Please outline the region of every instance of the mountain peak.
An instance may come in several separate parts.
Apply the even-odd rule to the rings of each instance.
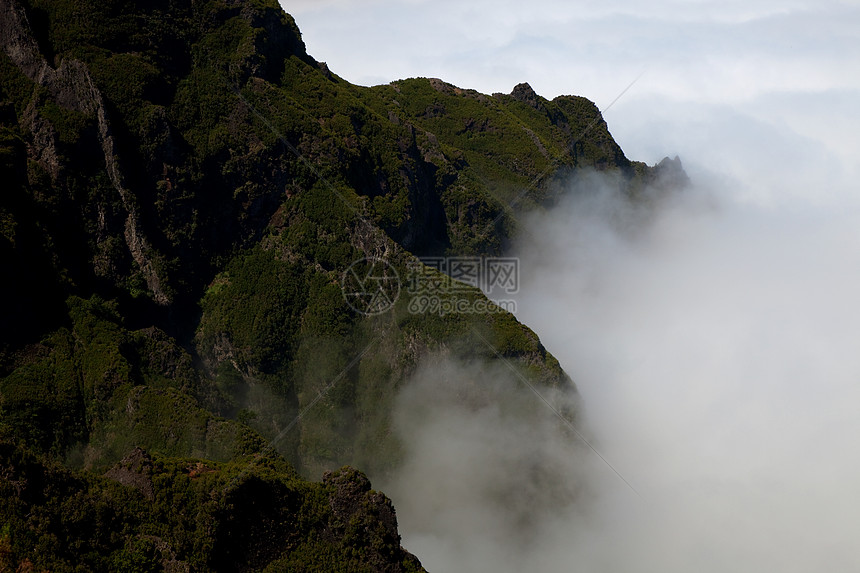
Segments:
[[[524,82],[515,86],[510,94],[513,98],[538,110],[541,106],[540,101],[540,97],[528,83]]]

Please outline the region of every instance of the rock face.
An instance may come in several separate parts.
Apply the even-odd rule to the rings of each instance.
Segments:
[[[47,65],[39,50],[38,44],[32,36],[25,11],[17,0],[13,0],[0,5],[0,40],[4,50],[12,61],[16,65],[31,79],[40,77]]]
[[[137,490],[145,497],[152,501],[155,497],[152,480],[153,464],[152,460],[142,448],[137,447],[124,458],[115,466],[105,473],[105,477],[118,482],[125,486],[131,487]]]
[[[58,23],[65,10],[84,10],[73,3],[11,0],[0,6],[1,43],[9,61],[32,85],[22,90],[16,122],[26,141],[29,158],[49,175],[50,207],[63,223],[45,227],[43,243],[61,244],[90,266],[45,253],[44,264],[58,267],[57,278],[65,290],[86,295],[112,287],[108,298],[131,296],[140,312],[193,322],[196,302],[230,254],[256,243],[273,225],[284,228],[283,199],[319,183],[320,174],[360,197],[368,219],[391,239],[416,255],[499,255],[514,234],[519,213],[540,205],[553,174],[571,168],[621,169],[631,179],[638,174],[609,135],[596,107],[583,98],[563,97],[548,102],[523,82],[508,96],[493,98],[434,79],[411,80],[365,90],[345,83],[308,55],[295,22],[274,3],[215,2],[204,7],[188,2],[171,3],[170,13],[140,6],[135,14],[106,11],[92,18],[101,25],[66,31],[80,22]],[[64,37],[62,45],[40,47],[37,38]],[[39,13],[37,34],[27,12]],[[541,114],[524,114],[520,102]],[[528,192],[514,203],[517,187]],[[38,189],[37,178],[31,172],[29,185]],[[226,35],[236,45],[227,49]]]
[[[74,59],[64,59],[57,69],[52,68],[39,51],[38,44],[32,34],[26,13],[17,0],[8,0],[0,10],[0,29],[2,33],[4,50],[9,57],[28,78],[48,91],[57,105],[87,115],[94,115],[98,123],[98,136],[104,158],[105,170],[127,213],[124,236],[130,254],[139,267],[157,304],[167,305],[171,300],[161,287],[161,281],[151,257],[151,247],[142,229],[135,200],[126,186],[117,155],[117,145],[108,120],[104,101],[85,64]],[[37,97],[34,93],[34,98],[25,114],[25,124],[35,135],[33,139],[33,152],[56,182],[63,168],[56,150],[56,137],[50,125],[41,118],[36,110]]]
[[[680,157],[676,156],[672,159],[666,157],[657,164],[653,171],[653,185],[664,190],[671,191],[687,187],[690,183],[690,179],[684,170],[681,162]]]
[[[514,87],[510,95],[516,100],[538,110],[542,110],[539,97],[533,89],[528,83],[520,83]]]
[[[372,490],[370,482],[362,472],[350,467],[344,467],[337,471],[324,473],[323,484],[327,487],[332,515],[327,532],[334,539],[338,539],[343,543],[351,543],[361,540],[361,544],[368,543],[370,550],[366,563],[373,572],[398,573],[405,571],[404,562],[412,567],[420,567],[418,559],[401,548],[395,510],[390,500],[384,494]]]
[[[327,476],[323,483],[303,482],[275,459],[259,459],[230,467],[158,457],[136,448],[101,478],[81,479],[56,464],[48,464],[13,446],[0,442],[0,517],[5,525],[0,538],[0,571],[86,570],[115,571],[149,570],[218,572],[285,571],[325,572],[343,570],[365,573],[423,573],[419,560],[401,548],[394,511],[385,495],[372,491],[366,478],[354,469],[344,468]],[[30,551],[26,537],[9,544],[9,532],[39,536],[39,551]]]
[[[583,169],[617,172],[620,192],[632,197],[643,185],[683,181],[679,161],[651,167],[628,160],[612,138],[596,105],[582,97],[541,98],[527,83],[491,97],[435,79],[415,78],[369,88],[351,85],[308,56],[298,28],[275,0],[128,2],[60,0],[6,0],[0,3],[0,278],[0,447],[0,478],[0,558],[17,565],[29,554],[43,555],[36,569],[248,571],[421,571],[418,562],[400,547],[394,508],[356,469],[341,469],[315,484],[299,477],[358,463],[371,474],[388,470],[399,459],[390,416],[397,393],[425,359],[437,355],[513,364],[535,383],[576,394],[575,386],[533,332],[506,313],[439,315],[412,312],[405,292],[383,316],[362,313],[346,301],[353,291],[347,274],[356,262],[381,259],[405,282],[424,258],[502,256],[525,214],[549,206],[565,188],[554,183]],[[475,308],[489,303],[481,291],[470,287],[456,293]],[[32,459],[24,473],[15,455]],[[5,524],[15,532],[8,552]]]

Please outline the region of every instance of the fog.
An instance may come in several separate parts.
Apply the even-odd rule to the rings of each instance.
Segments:
[[[576,423],[598,452],[638,491],[638,496],[506,369],[432,359],[415,376],[397,402],[396,430],[406,449],[404,464],[389,482],[375,481],[396,503],[404,543],[432,571],[523,571],[670,572],[860,570],[856,540],[860,535],[860,399],[860,83],[860,7],[851,2],[572,2],[459,2],[330,0],[283,2],[296,13],[309,49],[344,77],[367,84],[414,76],[434,76],[491,94],[527,80],[544,97],[572,93],[589,97],[600,107],[614,137],[629,158],[650,163],[679,154],[693,184],[681,194],[636,207],[619,198],[613,179],[591,175],[570,181],[568,199],[528,222],[513,253],[520,257],[521,281],[517,317],[534,330],[578,385],[583,405]],[[497,392],[462,404],[456,389],[499,385]],[[522,468],[541,468],[539,481]],[[642,77],[616,102],[625,85]]]
[[[567,203],[535,226],[535,237],[520,249],[525,260],[538,263],[525,277],[519,317],[535,329],[581,387],[588,419],[603,451],[642,493],[644,506],[638,513],[627,503],[616,503],[623,490],[610,480],[597,475],[610,524],[599,539],[641,548],[645,555],[619,555],[608,545],[603,548],[618,558],[610,570],[807,571],[817,568],[855,570],[860,561],[852,541],[860,531],[860,498],[856,485],[860,472],[856,448],[860,434],[856,405],[860,396],[860,304],[860,239],[856,212],[843,206],[814,207],[798,199],[766,205],[743,201],[729,189],[700,185],[657,206],[653,218],[628,208],[595,182],[584,182]],[[630,538],[613,539],[630,519]]]
[[[543,540],[551,520],[567,520],[590,481],[584,478],[591,462],[545,403],[532,394],[503,364],[462,363],[439,355],[426,362],[398,397],[395,413],[395,430],[405,446],[405,459],[392,480],[382,486],[393,497],[407,548],[419,556],[430,571],[529,571],[534,559],[533,548]],[[544,389],[541,395],[557,409],[574,405],[567,398]]]
[[[535,330],[576,382],[585,404],[575,423],[594,440],[593,445],[639,493],[638,497],[601,459],[557,423],[552,412],[510,373],[475,364],[435,363],[420,371],[398,400],[396,428],[408,451],[405,464],[385,488],[395,500],[405,544],[432,571],[664,571],[859,570],[856,540],[860,531],[860,416],[860,303],[860,215],[850,201],[827,201],[805,189],[809,173],[782,175],[780,189],[767,188],[773,174],[744,178],[743,170],[717,175],[693,165],[693,186],[675,195],[632,204],[618,192],[614,179],[587,173],[570,182],[567,198],[549,212],[530,218],[515,252],[522,260],[518,318]],[[463,398],[482,387],[481,400]],[[845,189],[824,189],[843,197]]]

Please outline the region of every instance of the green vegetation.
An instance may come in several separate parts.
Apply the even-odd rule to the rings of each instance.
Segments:
[[[0,301],[0,571],[421,571],[419,562],[401,548],[391,505],[356,469],[328,473],[321,484],[305,481],[348,463],[380,475],[396,465],[402,453],[389,424],[394,398],[421,361],[445,353],[463,359],[505,360],[531,381],[576,390],[534,333],[507,313],[462,314],[416,313],[403,295],[388,313],[367,317],[354,311],[344,298],[345,272],[355,260],[383,257],[402,278],[420,255],[498,255],[516,233],[522,213],[549,205],[563,189],[557,178],[578,169],[613,170],[631,195],[656,176],[656,170],[625,159],[593,103],[581,97],[541,98],[523,83],[510,94],[485,95],[423,77],[365,89],[348,83],[308,56],[295,23],[274,0],[206,1],[10,0],[4,23],[12,31],[0,60]],[[456,295],[471,303],[488,303],[480,290],[463,288]]]
[[[288,465],[276,458],[246,458],[223,464],[193,459],[164,458],[136,450],[103,477],[88,473],[72,472],[8,444],[0,444],[0,465],[4,470],[0,493],[5,501],[0,507],[0,571],[161,571],[165,570],[228,571],[250,570],[327,572],[332,571],[389,571],[422,572],[417,560],[400,548],[393,508],[387,497],[371,490],[369,481],[359,472],[348,467],[327,475],[322,483],[310,483],[299,478]]]

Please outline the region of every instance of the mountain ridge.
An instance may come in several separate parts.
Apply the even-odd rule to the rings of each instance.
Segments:
[[[0,165],[8,186],[0,200],[0,260],[4,308],[0,333],[0,488],[9,503],[0,513],[0,571],[27,562],[38,569],[71,570],[80,552],[88,569],[187,570],[290,570],[413,571],[421,565],[400,547],[393,510],[357,470],[345,469],[314,484],[304,479],[352,463],[384,476],[401,455],[390,428],[391,401],[420,362],[443,356],[508,363],[526,378],[576,397],[575,386],[531,330],[506,313],[434,315],[413,312],[402,295],[385,314],[367,316],[354,312],[344,300],[345,272],[358,261],[383,259],[404,278],[425,257],[497,257],[516,234],[520,214],[545,207],[564,193],[564,181],[589,169],[618,171],[621,191],[633,197],[670,171],[675,185],[683,179],[674,161],[654,168],[627,160],[592,102],[572,95],[546,100],[522,83],[509,95],[484,95],[434,79],[414,78],[365,89],[348,83],[308,55],[297,26],[275,1],[160,1],[143,8],[133,2],[9,0],[0,7],[3,49],[0,59]],[[264,536],[295,536],[268,554],[243,535],[247,516],[233,498],[257,508],[268,499],[272,510]],[[21,480],[50,483],[105,510],[80,514],[53,494],[27,499]],[[118,485],[102,477],[154,472],[162,489]],[[197,525],[172,512],[170,498],[183,496],[202,513]],[[370,510],[356,515],[356,502],[331,496],[332,487],[367,496]],[[480,289],[459,285],[458,300],[488,304]],[[443,274],[426,269],[441,284],[452,284]],[[124,532],[102,536],[114,523]]]

